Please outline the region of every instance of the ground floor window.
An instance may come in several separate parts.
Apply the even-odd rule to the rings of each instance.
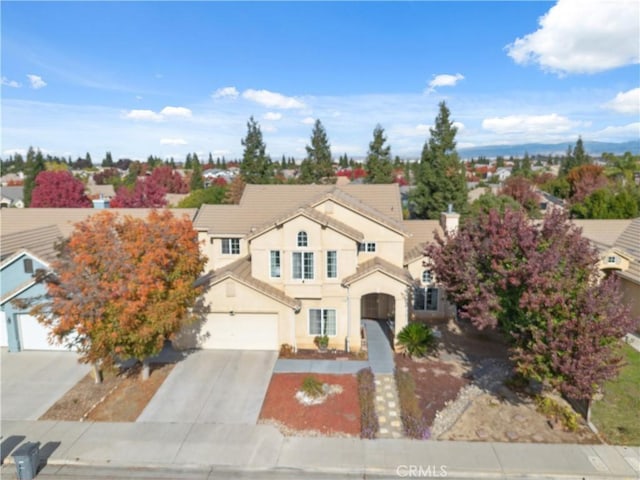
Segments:
[[[434,311],[438,310],[438,288],[433,288],[415,287],[414,292],[414,310],[430,311]]]
[[[309,309],[309,335],[320,335],[335,336],[337,333],[337,318],[335,309]]]

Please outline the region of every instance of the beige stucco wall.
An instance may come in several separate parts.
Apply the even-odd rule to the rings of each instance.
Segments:
[[[294,309],[251,288],[232,279],[227,279],[210,287],[203,297],[203,308],[201,312],[202,320],[185,329],[179,334],[174,343],[178,348],[195,348],[199,346],[199,328],[208,313],[228,313],[232,311],[239,314],[264,313],[273,313],[278,315],[279,319],[278,333],[279,337],[279,344],[287,343],[293,345],[295,341],[294,324],[296,315]]]
[[[245,256],[249,253],[247,241],[243,238],[231,236],[212,235],[206,232],[198,232],[198,239],[200,243],[202,252],[207,256],[207,263],[205,266],[205,271],[221,268]],[[232,254],[222,254],[222,238],[240,238],[240,254],[236,255]]]
[[[627,279],[620,278],[620,285],[623,296],[623,301],[630,309],[632,318],[640,320],[640,285]],[[636,326],[636,331],[640,334],[640,322]]]

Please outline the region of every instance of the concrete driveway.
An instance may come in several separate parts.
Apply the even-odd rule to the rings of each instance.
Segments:
[[[177,364],[156,394],[139,417],[136,422],[167,422],[233,424],[256,424],[269,383],[278,354],[274,351],[214,350],[199,350],[193,352]]]
[[[5,420],[36,420],[43,414],[65,393],[90,371],[89,366],[77,362],[78,357],[76,353],[56,351],[24,351],[17,353],[9,353],[6,348],[1,348],[1,390],[0,419]]]

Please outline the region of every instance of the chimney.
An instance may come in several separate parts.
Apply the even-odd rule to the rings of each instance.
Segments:
[[[447,212],[441,212],[440,225],[443,230],[448,233],[453,233],[458,229],[460,214],[453,212],[453,205],[448,203],[448,208]]]

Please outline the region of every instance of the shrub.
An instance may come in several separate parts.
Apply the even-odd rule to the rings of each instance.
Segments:
[[[374,375],[370,367],[358,371],[357,376],[359,398],[359,402],[361,417],[361,438],[370,439],[375,438],[379,428],[378,418],[375,409],[375,390]]]
[[[312,376],[308,376],[303,379],[301,391],[305,393],[308,397],[314,398],[318,398],[324,394],[323,383],[316,378]]]
[[[329,338],[326,334],[322,336],[316,336],[314,339],[314,344],[320,349],[326,349],[328,346],[329,342]]]
[[[422,413],[415,392],[415,383],[410,373],[395,369],[395,375],[401,411],[401,418],[405,433],[408,437],[418,439],[428,439],[430,436],[430,432]]]
[[[286,344],[281,344],[279,356],[282,358],[291,358],[295,356],[294,348],[289,344],[284,343]]]
[[[405,352],[411,357],[421,357],[425,356],[427,352],[435,346],[436,339],[431,328],[421,323],[410,323],[405,326],[397,336],[398,342],[404,349]]]
[[[575,432],[579,426],[579,415],[570,408],[560,404],[551,398],[539,395],[535,397],[536,410],[548,417],[560,422],[568,431]]]

